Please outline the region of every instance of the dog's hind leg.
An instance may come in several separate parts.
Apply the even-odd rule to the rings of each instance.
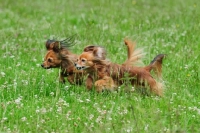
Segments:
[[[162,96],[163,94],[163,84],[158,82],[154,79],[151,77],[152,78],[148,78],[147,82],[149,85],[151,93],[152,92],[158,96]]]

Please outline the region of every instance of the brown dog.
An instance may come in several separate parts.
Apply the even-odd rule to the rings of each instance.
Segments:
[[[95,83],[95,87],[98,92],[100,92],[105,89],[113,90],[117,87],[121,85],[126,83],[127,79],[131,84],[133,86],[141,86],[146,87],[146,83],[150,90],[150,91],[155,93],[156,95],[161,96],[163,92],[162,88],[162,84],[157,82],[152,76],[150,72],[153,68],[156,72],[159,77],[161,75],[162,63],[162,59],[163,59],[165,55],[163,54],[157,55],[152,62],[148,66],[144,67],[138,67],[130,65],[136,61],[137,61],[137,56],[132,56],[135,55],[135,54],[133,50],[132,51],[128,51],[128,58],[125,62],[124,64],[120,65],[121,64],[116,64],[106,60],[99,59],[99,55],[98,50],[92,50],[94,51],[89,53],[87,52],[83,52],[75,63],[77,70],[85,70],[97,80]],[[133,47],[135,46],[130,42],[132,41],[125,40],[125,44],[128,46]],[[88,84],[90,84],[89,81]],[[138,58],[140,57],[139,55]]]
[[[60,77],[60,82],[65,83],[65,81],[64,77],[67,77],[67,80],[72,84],[81,84],[82,82],[83,71],[81,69],[80,71],[76,70],[74,66],[74,62],[78,56],[69,51],[69,47],[73,46],[74,44],[74,37],[72,36],[62,41],[52,40],[47,40],[46,42],[46,46],[47,52],[44,58],[44,62],[41,65],[42,67],[46,69],[55,68],[61,68]]]
[[[86,72],[88,75],[87,79],[86,80],[86,86],[88,90],[91,90],[94,85],[95,85],[96,90],[98,91],[98,88],[101,86],[104,88],[108,89],[108,87],[111,91],[111,88],[115,88],[115,85],[109,83],[114,83],[111,77],[107,76],[106,76],[101,80],[104,81],[100,83],[102,83],[99,87],[98,85],[96,86],[94,82],[98,79],[99,75],[92,69],[87,69]],[[135,65],[139,63],[141,63],[141,58],[142,58],[144,54],[142,50],[143,49],[139,49],[135,50],[135,43],[129,42],[131,43],[125,43],[127,48],[128,57],[124,64],[128,65]],[[106,60],[106,53],[105,49],[99,46],[89,46],[85,48],[84,49],[84,53],[87,53],[85,54],[95,56],[96,59],[101,60]],[[79,69],[81,70],[86,69],[87,66],[84,66],[80,67],[76,66],[76,64],[75,62],[75,66]],[[102,68],[97,68],[100,69],[105,67],[100,67]],[[85,59],[81,60],[84,61],[84,60]],[[101,89],[99,89],[99,90],[103,90]]]

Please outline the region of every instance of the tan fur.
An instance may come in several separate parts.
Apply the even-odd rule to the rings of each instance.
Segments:
[[[124,40],[126,47],[127,45],[127,58],[128,56],[127,60],[122,64],[125,65],[134,65],[134,66],[138,65],[143,64],[142,59],[144,57],[145,53],[144,53],[142,48],[137,48],[136,50],[136,43],[131,41],[127,39]]]
[[[89,54],[85,52],[80,55],[77,62],[76,63],[76,67],[79,68],[83,68],[98,81],[95,82],[96,91],[100,92],[106,88],[110,88],[110,90],[114,90],[116,87],[126,83],[127,79],[133,86],[137,86],[149,87],[151,92],[159,96],[162,96],[163,92],[162,85],[155,80],[152,76],[150,72],[153,69],[161,70],[160,69],[162,65],[162,59],[166,56],[162,54],[155,57],[151,64],[145,67],[138,67],[130,65],[137,61],[142,56],[138,56],[138,59],[131,55],[142,55],[140,54],[134,54],[134,44],[130,43],[130,40],[129,42],[125,41],[126,46],[127,44],[128,50],[128,58],[126,62],[121,65],[120,64],[116,64],[106,60],[99,59],[94,52]],[[161,71],[155,71],[160,75]],[[89,80],[86,84],[91,84]],[[108,81],[106,80],[104,79],[108,79]],[[147,86],[146,85],[147,82]]]
[[[107,76],[105,76],[101,79],[96,81],[95,84],[95,88],[97,92],[101,92],[105,90],[114,91],[116,88],[115,84],[112,78]]]

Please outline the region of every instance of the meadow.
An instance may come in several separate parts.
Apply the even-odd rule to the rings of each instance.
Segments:
[[[0,132],[11,133],[63,133],[67,132],[82,133],[86,132],[91,133],[184,133],[196,133],[200,131],[200,55],[200,0],[120,0],[47,0],[36,0],[32,1],[24,0],[0,0],[0,59]],[[77,35],[75,46],[71,47],[71,51],[77,54],[81,53],[84,47],[90,44],[96,44],[105,47],[107,51],[107,58],[116,63],[123,63],[127,57],[126,48],[123,41],[125,37],[137,42],[137,47],[143,47],[146,53],[143,64],[148,65],[153,58],[158,54],[162,53],[167,55],[163,62],[163,80],[165,84],[165,92],[163,97],[152,96],[144,96],[137,92],[126,93],[121,87],[119,92],[98,94],[94,91],[88,92],[84,85],[78,86],[68,84],[59,84],[59,69],[44,70],[41,66],[46,51],[45,46],[46,39],[64,39],[73,34]]]

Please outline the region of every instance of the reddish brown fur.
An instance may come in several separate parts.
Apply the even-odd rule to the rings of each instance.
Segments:
[[[95,82],[95,86],[97,91],[101,91],[107,87],[109,87],[106,89],[114,90],[116,87],[125,83],[126,78],[128,78],[130,82],[133,86],[145,86],[146,82],[149,87],[151,92],[153,92],[157,95],[161,96],[163,92],[162,87],[162,85],[155,80],[151,75],[150,72],[152,69],[157,70],[158,75],[162,75],[160,74],[161,72],[162,60],[164,56],[163,54],[161,55],[156,56],[156,57],[151,63],[151,64],[145,67],[138,67],[130,65],[131,64],[136,61],[132,55],[133,54],[133,50],[128,50],[128,58],[126,62],[122,65],[113,63],[105,60],[99,59],[97,57],[95,52],[89,54],[85,52],[80,55],[78,60],[75,64],[80,67],[84,67],[87,72],[92,76],[98,80]],[[127,41],[125,41],[125,45],[126,44],[128,48],[134,48],[131,42]],[[85,83],[89,86],[86,87],[91,87],[91,80],[90,80]],[[110,79],[108,83],[105,79]]]
[[[72,84],[81,84],[82,82],[83,75],[83,71],[79,71],[75,69],[74,64],[74,63],[78,56],[77,55],[72,53],[68,50],[67,46],[61,45],[61,41],[48,40],[46,43],[46,46],[47,52],[45,56],[43,64],[41,66],[46,69],[53,68],[61,68],[60,77],[60,82],[65,83],[65,81],[64,77],[67,77],[67,80]]]
[[[61,68],[60,77],[60,82],[65,83],[65,81],[64,77],[67,77],[67,80],[72,84],[81,84],[84,76],[85,76],[85,74],[83,70],[77,70],[74,66],[74,62],[77,60],[78,56],[78,55],[71,53],[68,48],[69,47],[73,45],[73,37],[74,36],[70,37],[65,40],[61,41],[51,40],[47,40],[46,44],[45,44],[47,51],[47,52],[45,56],[43,64],[41,64],[42,67],[46,69],[53,68]],[[95,49],[101,49],[101,47],[97,46],[88,46],[83,50],[86,52],[91,52]],[[104,51],[103,56],[101,59],[105,59],[106,54]]]
[[[96,46],[92,49],[92,52],[90,48],[92,47],[91,46],[89,46],[85,48],[83,53],[84,53],[88,56],[84,57],[84,55],[82,56],[82,58],[83,56],[82,61],[86,58],[91,59],[93,59],[94,55],[97,59],[104,60],[105,60],[106,52],[102,47]],[[93,70],[89,71],[86,72],[89,74],[86,80],[86,86],[88,90],[91,90],[93,86],[94,78],[95,80],[97,75],[94,73],[93,74]],[[88,66],[90,66],[94,65],[93,62],[87,62],[88,64]],[[76,63],[75,61],[75,66],[78,67],[76,64]],[[82,63],[81,66],[84,66]],[[89,49],[89,53],[88,51]],[[82,69],[81,67],[80,69]]]

